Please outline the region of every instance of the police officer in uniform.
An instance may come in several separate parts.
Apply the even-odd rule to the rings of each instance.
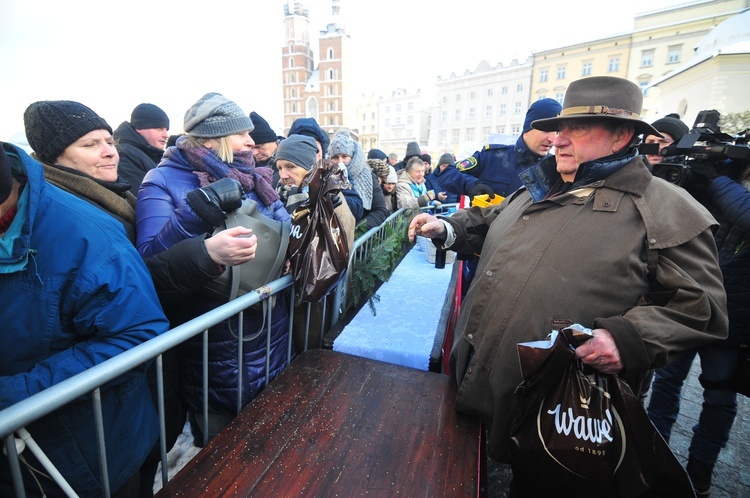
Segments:
[[[555,132],[548,132],[532,129],[531,122],[535,120],[555,117],[561,112],[561,105],[555,99],[545,98],[535,102],[530,106],[526,115],[522,132],[515,145],[488,144],[468,158],[446,168],[441,175],[440,182],[448,192],[458,195],[467,195],[471,197],[482,194],[506,196],[519,188],[521,184],[518,174],[525,169],[535,164],[549,153]]]

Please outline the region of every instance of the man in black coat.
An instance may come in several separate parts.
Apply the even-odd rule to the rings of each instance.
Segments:
[[[166,113],[158,107],[149,103],[142,103],[135,107],[131,114],[130,122],[125,121],[114,131],[113,135],[117,143],[117,148],[120,158],[118,169],[118,180],[130,185],[130,190],[136,197],[145,173],[155,167],[161,159],[168,139],[169,119]]]

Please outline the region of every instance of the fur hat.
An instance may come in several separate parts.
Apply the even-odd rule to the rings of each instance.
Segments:
[[[309,171],[316,164],[318,148],[313,138],[302,135],[291,135],[280,142],[276,154],[276,161],[283,160],[289,161],[300,167]]]
[[[370,168],[375,174],[379,178],[384,181],[387,177],[389,172],[389,165],[382,159],[367,159],[367,163]]]
[[[669,134],[675,142],[678,142],[684,135],[689,133],[689,128],[684,122],[677,118],[666,116],[653,122],[652,125],[657,131]]]
[[[249,114],[255,128],[249,133],[256,144],[263,144],[277,141],[278,137],[265,119],[255,112],[254,111]]]
[[[532,129],[532,122],[538,119],[552,118],[557,116],[560,114],[562,107],[558,101],[550,98],[546,98],[535,101],[529,108],[526,114],[523,126],[522,133],[523,134]]]
[[[184,119],[184,131],[192,136],[202,138],[218,138],[253,130],[254,126],[249,116],[245,114],[237,104],[220,94],[212,92],[204,95],[186,111]]]
[[[445,153],[440,156],[440,157],[437,164],[438,167],[444,164],[453,164],[456,162],[454,157],[452,153]]]
[[[388,156],[382,151],[378,149],[372,149],[368,152],[367,159],[379,159],[385,161],[387,161]]]
[[[406,153],[404,158],[405,162],[409,157],[414,156],[419,156],[422,154],[421,149],[418,143],[416,142],[409,142],[407,145],[406,149]]]
[[[394,167],[389,165],[389,173],[387,177],[385,182],[388,183],[397,183],[398,179],[396,171]]]
[[[155,105],[148,103],[142,103],[135,107],[131,114],[130,124],[136,129],[157,129],[164,128],[169,129],[170,123],[168,116],[163,110]]]
[[[292,124],[288,133],[290,135],[296,134],[309,136],[317,140],[322,145],[322,155],[325,157],[327,153],[330,142],[330,138],[327,133],[323,131],[314,118],[297,118]]]
[[[639,119],[642,111],[643,94],[641,89],[635,83],[622,78],[606,76],[593,76],[573,81],[569,86],[565,95],[562,109],[558,117],[539,119],[532,122],[532,128],[544,131],[557,131],[560,125],[570,120],[580,120],[603,119],[634,125],[636,131],[636,135],[640,134],[661,136],[661,134],[649,124]]]
[[[106,121],[85,105],[72,101],[38,101],[30,105],[24,112],[25,133],[29,144],[40,161],[53,164],[66,148],[83,136],[98,129],[105,129],[111,134],[112,130]]]
[[[0,204],[7,200],[12,190],[13,180],[10,168],[10,163],[5,151],[2,143],[0,143]]]

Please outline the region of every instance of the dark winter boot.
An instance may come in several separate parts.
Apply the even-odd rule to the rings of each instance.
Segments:
[[[688,462],[686,470],[691,480],[696,493],[697,497],[702,498],[708,498],[710,495],[711,482],[713,469],[714,465],[701,462],[690,456]]]

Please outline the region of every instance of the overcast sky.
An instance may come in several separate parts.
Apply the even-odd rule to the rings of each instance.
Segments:
[[[92,0],[1,0],[0,7],[0,140],[8,140],[23,129],[23,112],[30,103],[40,100],[74,100],[84,103],[106,119],[113,128],[128,118],[133,107],[144,101],[163,107],[172,120],[172,132],[180,132],[184,111],[206,92],[216,91],[237,102],[246,112],[257,111],[276,129],[282,128],[280,59],[283,40],[283,0],[211,0],[196,4],[182,0],[129,0],[120,2]],[[355,50],[359,89],[386,96],[396,88],[428,88],[438,77],[475,69],[481,59],[493,64],[517,58],[522,62],[528,53],[632,31],[634,14],[683,3],[679,0],[630,0],[622,3],[591,0],[512,2],[469,0],[446,2],[398,0],[341,0],[342,16]],[[330,20],[331,0],[308,0],[314,35]]]

